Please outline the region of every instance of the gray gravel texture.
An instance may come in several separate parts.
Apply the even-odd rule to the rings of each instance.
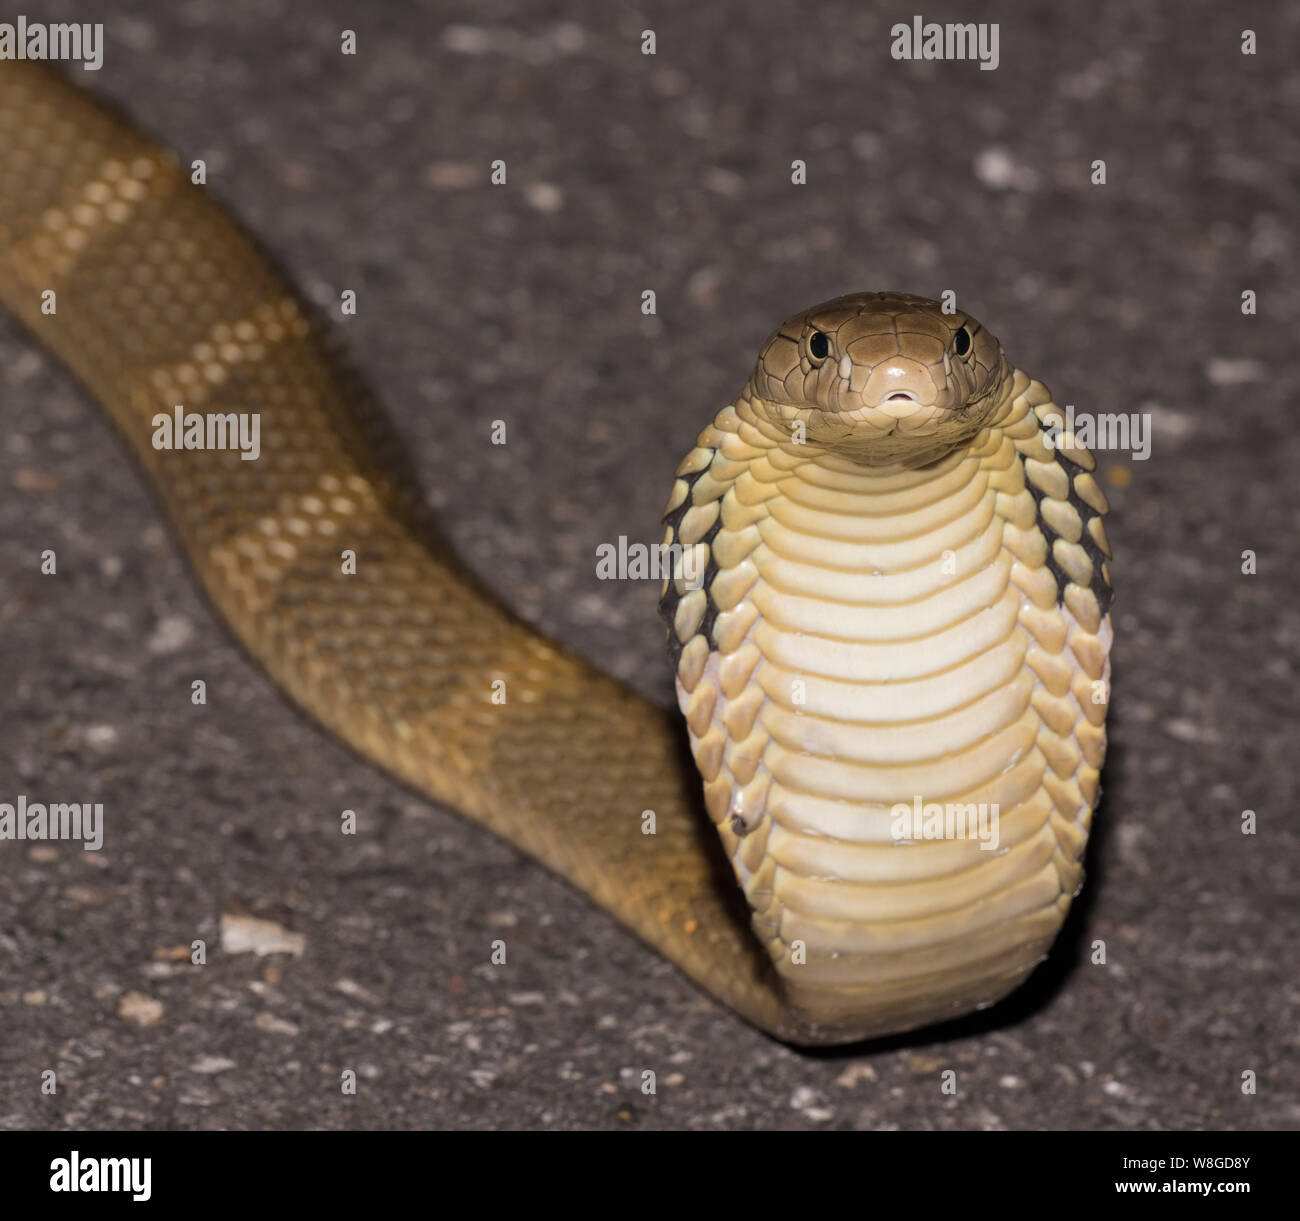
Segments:
[[[0,791],[104,802],[106,847],[0,843],[0,1127],[55,1128],[1294,1128],[1297,1124],[1296,769],[1298,284],[1300,7],[1209,3],[922,5],[925,19],[999,21],[1000,67],[891,60],[889,27],[917,10],[904,4],[322,3],[26,3],[29,20],[103,20],[105,66],[76,77],[119,103],[185,159],[206,158],[212,185],[317,303],[355,288],[360,312],[338,327],[392,419],[453,544],[514,609],[665,705],[672,695],[651,583],[597,581],[594,548],[621,535],[653,541],[674,466],[701,426],[741,387],[764,335],[793,310],[853,289],[953,290],[1024,366],[1082,412],[1144,412],[1153,423],[1150,459],[1101,454],[1116,560],[1113,743],[1085,894],[1048,961],[1011,1000],[974,1020],[845,1052],[801,1054],[751,1030],[536,864],[362,763],[291,709],[213,616],[126,450],[93,403],[7,319],[0,320]],[[301,956],[221,953],[221,917],[266,918],[306,938]],[[338,835],[341,809],[359,811],[361,835]],[[183,957],[195,937],[212,947],[206,967]],[[509,445],[488,444],[489,420],[508,421]],[[340,29],[357,30],[359,55],[339,55]],[[495,937],[508,939],[509,966],[488,964]],[[494,158],[508,162],[508,186],[487,185]],[[43,549],[58,551],[58,577],[38,573]],[[208,705],[190,705],[192,679],[207,681]],[[1240,53],[1245,27],[1258,30],[1258,55]],[[807,186],[790,184],[793,159],[808,162]],[[643,290],[657,292],[658,316],[641,315]],[[1242,316],[1242,291],[1258,293],[1258,315]],[[1258,834],[1242,835],[1242,810],[1257,811]]]

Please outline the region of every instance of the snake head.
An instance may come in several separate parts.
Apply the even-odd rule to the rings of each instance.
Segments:
[[[755,411],[800,443],[811,442],[863,462],[928,462],[972,438],[993,414],[1012,373],[999,341],[974,318],[961,312],[945,313],[938,302],[900,292],[847,295],[792,316],[765,341],[750,385]]]

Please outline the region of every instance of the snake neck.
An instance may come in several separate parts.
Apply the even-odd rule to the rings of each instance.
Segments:
[[[661,613],[667,622],[670,652],[677,663],[686,644],[698,653],[721,623],[724,643],[732,640],[745,616],[733,613],[758,572],[751,558],[765,524],[786,516],[805,528],[809,541],[825,531],[839,566],[851,562],[854,525],[867,543],[873,520],[929,504],[932,509],[918,518],[890,518],[883,528],[905,538],[905,532],[970,507],[973,482],[1001,453],[1004,465],[1014,457],[1012,436],[1033,436],[1040,430],[1026,393],[1030,380],[1013,369],[999,388],[995,402],[980,413],[986,422],[970,434],[959,428],[930,445],[919,441],[902,455],[888,448],[867,452],[851,444],[794,437],[750,384],[698,435],[696,447],[682,460],[665,514],[664,547],[675,548],[681,578],[662,582]],[[899,554],[910,568],[927,561],[924,541],[918,540]],[[942,548],[947,536],[939,530],[929,541]],[[872,575],[885,579],[886,569],[876,568]]]
[[[1053,814],[1065,828],[1085,823],[1095,797],[1101,733],[1084,732],[1088,758],[1050,726],[1052,689],[1101,677],[1109,631],[1095,587],[1109,593],[1099,515],[1105,504],[1086,470],[1067,466],[1043,438],[1051,399],[1042,386],[1016,371],[973,435],[921,465],[911,455],[873,464],[826,444],[801,446],[766,423],[762,404],[747,391],[715,418],[681,466],[668,510],[666,543],[680,545],[678,577],[665,583],[662,605],[676,662],[677,693],[704,786],[705,804],[751,908],[752,924],[782,979],[791,1010],[808,1031],[845,1030],[859,1037],[943,1017],[954,995],[967,1007],[993,1002],[1029,970],[1046,944],[1042,932],[1077,884],[1076,832],[1064,829],[1059,870]],[[971,838],[902,848],[894,821],[898,807],[948,802],[1000,817],[1001,840],[987,849]],[[984,957],[958,945],[954,930],[981,919],[986,897],[1007,884],[1016,889],[1019,927],[1010,942],[989,936]],[[1069,777],[1056,802],[1045,787],[1049,761]],[[1064,635],[1073,629],[1083,661],[1061,657]]]

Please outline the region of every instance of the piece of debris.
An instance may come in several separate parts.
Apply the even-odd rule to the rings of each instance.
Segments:
[[[254,953],[260,956],[283,953],[301,957],[305,949],[306,939],[304,935],[292,932],[275,922],[241,915],[222,915],[220,930],[222,952],[229,954]]]
[[[290,1036],[296,1036],[299,1032],[299,1028],[296,1024],[279,1018],[268,1012],[264,1012],[257,1015],[253,1023],[256,1028],[265,1032]]]
[[[226,1057],[214,1056],[203,1056],[190,1066],[192,1071],[203,1074],[217,1074],[236,1067],[236,1062]]]
[[[118,1006],[118,1016],[133,1025],[144,1027],[151,1027],[157,1025],[163,1015],[164,1007],[161,1002],[144,994],[131,990],[123,995]]]

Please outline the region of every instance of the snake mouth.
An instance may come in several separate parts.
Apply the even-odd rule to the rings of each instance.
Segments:
[[[809,444],[826,453],[842,456],[857,465],[872,467],[900,465],[910,467],[929,464],[970,439],[975,423],[965,408],[898,397],[875,402],[862,402],[836,410],[809,406],[778,406],[776,414],[781,431],[792,440],[798,451]]]
[[[907,392],[898,392],[885,400],[866,403],[826,414],[826,422],[840,425],[842,431],[857,437],[886,436],[932,438],[941,433],[954,414],[951,410],[939,404],[922,402],[914,395]]]

